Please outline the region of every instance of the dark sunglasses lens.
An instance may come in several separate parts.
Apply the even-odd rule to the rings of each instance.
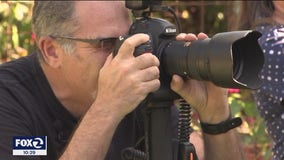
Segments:
[[[104,51],[109,53],[113,52],[116,40],[115,38],[111,39],[106,39],[101,41],[101,47]]]

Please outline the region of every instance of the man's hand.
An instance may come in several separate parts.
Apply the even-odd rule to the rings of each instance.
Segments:
[[[97,98],[95,103],[108,103],[108,110],[112,112],[112,113],[116,113],[123,117],[128,113],[132,111],[149,93],[154,91],[158,89],[160,85],[159,76],[159,62],[158,58],[151,53],[145,53],[139,56],[134,57],[133,53],[136,46],[146,42],[149,40],[149,36],[145,34],[137,34],[130,37],[124,41],[115,57],[114,58],[111,54],[106,61],[100,72],[98,86]]]
[[[200,81],[192,79],[183,80],[180,76],[176,75],[172,76],[171,88],[185,99],[189,103],[194,107],[199,114],[201,122],[218,123],[227,119],[229,115],[228,99],[227,94],[228,93],[226,89],[215,86],[212,82],[206,81]],[[196,36],[193,34],[186,34],[182,33],[177,36],[177,40],[192,41],[199,39],[203,39],[207,38],[207,34],[201,33]]]

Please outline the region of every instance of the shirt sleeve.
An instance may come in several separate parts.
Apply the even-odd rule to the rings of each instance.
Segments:
[[[27,159],[32,160],[36,160],[40,159],[40,157],[34,156],[13,156],[13,138],[17,136],[31,136],[32,134],[31,129],[32,131],[32,123],[29,118],[28,112],[22,107],[19,101],[18,97],[15,97],[8,91],[2,88],[0,88],[0,159],[11,160],[15,160],[19,159],[23,160]]]

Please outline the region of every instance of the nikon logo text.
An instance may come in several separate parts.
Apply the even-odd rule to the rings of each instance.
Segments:
[[[166,28],[166,33],[176,33],[176,29],[174,28]]]

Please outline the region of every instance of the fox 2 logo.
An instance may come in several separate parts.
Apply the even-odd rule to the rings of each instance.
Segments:
[[[28,136],[30,137],[22,136],[16,136],[18,137],[13,137],[13,155],[31,155],[31,154],[35,155],[39,155],[46,154],[47,148],[47,137],[45,136]]]

